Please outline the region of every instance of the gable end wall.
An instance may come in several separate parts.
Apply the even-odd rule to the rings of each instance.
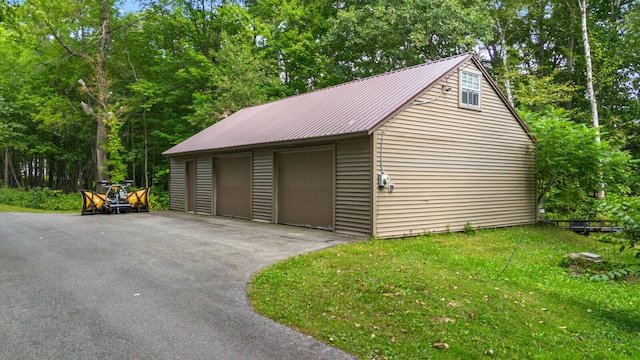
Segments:
[[[486,79],[482,79],[481,111],[460,108],[458,94],[459,71],[455,71],[415,101],[428,103],[409,107],[375,131],[375,174],[380,172],[380,150],[381,146],[384,172],[390,176],[395,191],[389,192],[387,188],[380,190],[374,185],[377,207],[375,214],[376,235],[383,238],[404,236],[428,232],[461,231],[469,221],[476,228],[500,227],[535,223],[535,189],[533,144],[528,135]],[[452,88],[441,94],[443,83]],[[465,64],[473,68],[474,64],[470,61]],[[385,139],[381,144],[383,130]]]

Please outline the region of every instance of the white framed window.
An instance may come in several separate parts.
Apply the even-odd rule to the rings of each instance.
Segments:
[[[481,74],[474,72],[464,70],[460,70],[460,107],[469,108],[479,110],[481,105]]]

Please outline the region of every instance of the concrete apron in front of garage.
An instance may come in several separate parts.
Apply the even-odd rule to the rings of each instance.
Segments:
[[[2,213],[0,221],[0,326],[5,334],[0,341],[0,353],[8,358],[129,359],[353,359],[346,354],[254,313],[248,301],[246,287],[252,275],[261,268],[290,256],[356,240],[350,237],[325,231],[174,212],[152,212],[136,214],[87,216],[51,214]]]

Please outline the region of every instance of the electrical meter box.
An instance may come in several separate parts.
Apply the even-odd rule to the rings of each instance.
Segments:
[[[389,175],[382,173],[383,174],[378,174],[378,187],[386,187],[389,185],[390,181]]]

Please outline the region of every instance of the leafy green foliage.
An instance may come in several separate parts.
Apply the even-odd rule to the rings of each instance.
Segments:
[[[275,77],[264,76],[275,71],[275,65],[270,63],[253,51],[251,43],[254,39],[247,34],[242,34],[230,36],[225,32],[221,32],[221,48],[217,54],[217,66],[211,68],[210,71],[207,89],[194,94],[194,101],[190,108],[194,111],[186,120],[200,127],[204,128],[243,108],[263,103],[270,99],[270,95],[279,85]]]
[[[105,150],[108,156],[108,171],[111,183],[121,183],[126,178],[126,165],[123,158],[124,152],[124,147],[121,140],[120,131],[124,123],[123,119],[109,114],[104,120],[107,130],[107,134]]]
[[[47,188],[33,188],[27,191],[0,186],[0,204],[5,205],[18,207],[51,211],[79,211],[82,207],[82,199],[80,193],[70,193],[66,194],[59,190],[54,190]],[[169,200],[167,191],[157,187],[151,187],[149,194],[149,204],[151,209],[155,210],[168,209],[168,202]]]
[[[583,256],[574,256],[566,255],[560,263],[560,266],[570,269],[572,276],[587,276],[589,280],[594,281],[622,280],[626,278],[637,277],[640,275],[640,266],[637,265],[637,260],[633,259],[625,258],[626,262],[620,262],[619,259],[612,261],[606,260],[595,262],[590,260]],[[615,254],[613,257],[618,258]]]
[[[6,24],[12,26],[17,26],[15,19],[14,9],[13,8],[6,0],[2,0],[1,2],[0,0],[0,24]]]
[[[330,22],[331,26],[326,37],[325,46],[333,51],[335,60],[332,64],[332,72],[340,75],[342,79],[358,78],[408,66],[472,50],[478,39],[486,38],[490,29],[490,21],[484,5],[471,1],[449,0],[444,1],[390,0],[363,1],[345,1],[343,7]]]
[[[541,77],[514,72],[508,75],[512,78],[514,85],[514,95],[516,104],[519,108],[538,113],[548,113],[549,106],[560,107],[571,99],[577,87],[569,82],[560,82],[555,78],[559,75],[557,72],[552,74]],[[560,115],[567,118],[571,113],[565,113]]]
[[[26,128],[23,124],[13,120],[14,115],[16,115],[16,105],[11,103],[1,96],[0,97],[0,143],[4,144],[13,148],[21,149],[25,149],[25,137],[23,133]]]
[[[248,10],[256,20],[255,25],[260,34],[256,39],[256,43],[261,52],[264,52],[267,58],[277,62],[278,70],[277,77],[285,87],[279,96],[290,95],[307,91],[335,84],[335,79],[326,67],[333,56],[322,48],[323,40],[329,28],[329,21],[335,16],[339,6],[330,1],[322,0],[307,1],[287,0],[266,0],[262,1],[251,1]]]
[[[626,250],[635,252],[635,257],[640,258],[640,197],[622,196],[618,196],[614,195],[607,198],[605,202],[600,205],[602,210],[606,213],[608,217],[625,227],[621,235],[622,239],[625,243],[619,248],[621,252]]]
[[[162,189],[157,187],[152,187],[149,192],[149,204],[150,208],[154,210],[163,209],[165,210],[169,208],[169,195],[168,191]]]
[[[594,199],[602,181],[612,187],[619,183],[621,178],[632,171],[631,157],[627,152],[619,150],[615,145],[605,140],[598,143],[596,139],[596,129],[588,127],[583,124],[578,124],[570,120],[565,110],[556,108],[548,108],[544,112],[538,113],[526,111],[522,112],[522,116],[529,126],[536,141],[536,178],[538,182],[538,206],[545,205],[549,211],[558,211],[566,214],[576,211],[585,202],[589,204],[589,198]]]
[[[589,280],[596,281],[601,281],[618,280],[622,279],[627,276],[640,276],[640,268],[636,267],[627,267],[615,270],[600,274],[593,275]]]
[[[58,190],[54,190],[47,188],[33,188],[28,191],[16,189],[12,189],[5,187],[0,187],[0,203],[7,205],[19,206],[20,207],[47,210],[65,211],[80,210],[82,206],[81,194],[75,193],[65,194]]]

